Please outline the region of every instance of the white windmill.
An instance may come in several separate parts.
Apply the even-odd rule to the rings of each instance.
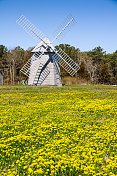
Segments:
[[[62,24],[57,28],[56,33],[54,38],[51,43],[48,38],[44,36],[44,34],[38,29],[23,15],[16,21],[16,22],[28,33],[35,39],[37,40],[39,44],[32,50],[32,56],[22,68],[20,71],[27,76],[28,76],[28,85],[55,85],[60,86],[62,85],[61,80],[60,69],[60,65],[72,76],[79,70],[79,66],[60,48],[59,49],[55,49],[55,48],[52,44],[55,40],[61,37],[67,31],[68,31],[75,22],[74,18],[70,15],[66,17]],[[41,43],[40,41],[41,39]]]

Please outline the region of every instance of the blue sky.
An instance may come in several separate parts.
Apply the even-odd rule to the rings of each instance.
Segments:
[[[91,50],[95,47],[100,46],[108,53],[113,53],[117,48],[117,0],[0,0],[0,43],[11,49],[19,45],[24,49],[28,49],[28,48],[36,45],[37,44],[23,29],[19,27],[16,23],[17,18],[23,14],[38,28],[46,35],[49,36],[63,20],[70,12],[73,15],[77,22],[70,32],[61,40],[61,43],[67,43],[78,48],[82,51],[87,51]]]

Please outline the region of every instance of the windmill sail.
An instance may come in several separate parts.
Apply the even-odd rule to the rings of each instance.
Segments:
[[[40,42],[41,39],[43,42],[43,38],[46,36],[37,28],[23,15],[19,18],[17,18],[19,19],[15,22],[19,25],[30,35],[38,42]]]
[[[31,57],[21,69],[20,72],[22,72],[24,75],[29,77],[30,71],[31,61]]]
[[[31,62],[32,62],[40,58],[43,54],[44,53],[37,52],[35,53],[34,54],[26,63],[21,69],[20,72],[21,72],[25,75],[29,77],[30,73]]]
[[[70,13],[64,20],[57,28],[53,34],[54,38],[52,41],[52,44],[55,40],[59,40],[62,39],[62,38],[67,32],[71,30],[72,27],[76,22],[72,15]]]
[[[59,55],[59,62],[62,67],[72,76],[78,71],[80,67],[64,52],[60,47],[59,50],[58,48],[56,52],[53,56],[53,59],[57,60],[58,58]]]

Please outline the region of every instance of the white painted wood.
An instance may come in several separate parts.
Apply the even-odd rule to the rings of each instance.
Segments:
[[[32,51],[33,59],[31,61],[30,72],[29,76],[28,85],[49,85],[56,86],[54,85],[61,86],[62,86],[60,73],[59,60],[60,59],[55,60],[54,61],[52,57],[55,53],[53,52],[54,48],[50,42],[47,38],[42,39],[53,49],[47,50],[47,46],[41,41]],[[34,59],[34,56],[36,52],[40,52],[43,53],[39,59]]]

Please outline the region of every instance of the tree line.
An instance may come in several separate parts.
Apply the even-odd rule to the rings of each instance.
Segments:
[[[106,52],[100,46],[96,47],[90,51],[85,52],[81,52],[79,48],[75,48],[74,46],[70,46],[69,44],[61,44],[58,46],[56,46],[56,48],[61,47],[80,67],[79,71],[74,75],[75,80],[82,79],[90,81],[90,83],[101,84],[117,84],[117,50],[111,54],[106,54]],[[0,45],[0,73],[2,74],[3,78],[3,84],[18,84],[27,79],[28,78],[19,71],[28,60],[31,56],[31,50],[33,49],[25,50],[18,46],[14,49],[8,50],[6,46],[2,45]],[[62,79],[69,76],[67,72],[61,67],[60,66]]]

